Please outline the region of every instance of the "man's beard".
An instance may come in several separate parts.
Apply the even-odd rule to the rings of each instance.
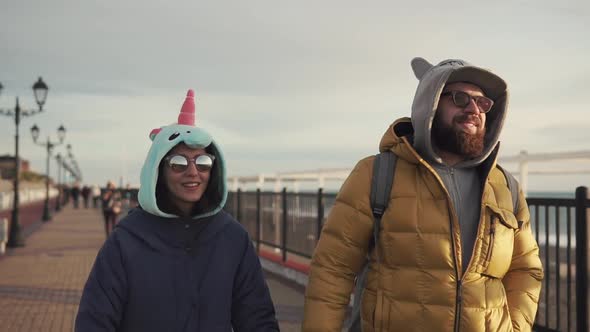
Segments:
[[[475,134],[470,134],[465,132],[459,128],[454,127],[453,125],[449,126],[444,125],[437,114],[434,119],[432,129],[432,136],[434,145],[440,149],[469,159],[477,157],[481,155],[483,151],[486,128],[481,126],[481,122],[479,118],[474,117],[474,122],[479,125]],[[472,116],[464,113],[453,118],[453,124],[458,124],[464,122]]]

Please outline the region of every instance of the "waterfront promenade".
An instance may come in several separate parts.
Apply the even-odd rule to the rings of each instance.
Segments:
[[[54,215],[52,221],[44,223],[28,236],[25,247],[10,250],[6,255],[0,257],[0,332],[21,332],[50,331],[54,332],[73,331],[73,326],[82,290],[96,255],[105,238],[102,217],[99,209],[74,209],[67,205],[61,212]],[[299,331],[303,304],[303,294],[300,288],[294,287],[283,280],[269,275],[267,279],[276,309],[281,331]]]
[[[73,209],[69,205],[47,223],[24,223],[24,233],[28,235],[26,247],[12,250],[5,256],[0,256],[0,331],[71,331],[83,287],[97,252],[104,240],[102,216],[99,209]],[[281,331],[299,331],[303,312],[303,291],[306,283],[310,257],[326,215],[332,207],[335,195],[322,193],[241,193],[231,192],[225,210],[238,218],[250,234],[258,249],[276,309]],[[588,331],[581,323],[587,324],[588,316],[585,312],[588,297],[587,282],[584,264],[587,260],[586,241],[585,231],[577,233],[590,217],[590,201],[583,190],[580,198],[573,199],[553,198],[528,198],[532,227],[540,247],[540,254],[546,271],[536,320],[538,331]],[[42,204],[28,204],[21,212],[31,220],[40,220]],[[9,211],[0,211],[6,216]]]

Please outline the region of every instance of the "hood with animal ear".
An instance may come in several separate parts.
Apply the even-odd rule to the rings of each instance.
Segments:
[[[210,216],[220,211],[225,204],[227,197],[226,172],[224,159],[221,150],[209,134],[203,129],[195,126],[195,111],[194,90],[189,90],[180,112],[177,123],[154,129],[149,134],[152,144],[141,171],[138,199],[140,206],[146,211],[157,216],[173,218],[178,216],[161,211],[158,205],[156,194],[160,163],[167,153],[181,142],[194,149],[209,148],[215,156],[214,171],[219,175],[217,183],[209,183],[207,187],[216,186],[222,198],[213,204],[212,208],[191,218],[196,219]]]
[[[432,145],[431,129],[441,94],[446,84],[458,82],[467,82],[478,86],[483,90],[484,94],[493,100],[494,104],[490,112],[486,114],[486,133],[484,139],[484,150],[480,156],[459,163],[456,167],[467,167],[479,164],[488,157],[498,143],[499,138],[507,112],[508,104],[508,90],[506,82],[500,77],[488,70],[473,65],[465,61],[456,59],[445,60],[434,66],[424,59],[417,57],[410,62],[415,75],[419,82],[412,106],[412,114],[411,119],[414,130],[414,146],[427,160],[442,163],[441,159],[435,152]]]

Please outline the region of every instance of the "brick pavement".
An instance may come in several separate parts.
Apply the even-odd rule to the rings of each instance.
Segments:
[[[303,313],[303,304],[304,300],[303,291],[300,287],[290,285],[279,278],[268,275],[267,278],[267,282],[270,289],[273,302],[275,306],[277,317],[282,332],[297,332],[301,331],[301,324]]]
[[[44,224],[27,238],[25,247],[11,250],[4,256],[0,256],[0,331],[11,332],[32,332],[37,331],[60,332],[73,330],[73,324],[82,290],[98,250],[104,241],[103,219],[98,209],[81,209],[75,210],[68,206],[53,217],[52,221]],[[302,290],[269,276],[268,281],[282,331],[299,331],[302,313],[303,297]]]
[[[97,210],[76,210],[67,208],[54,216],[52,221],[44,224],[27,238],[25,247],[12,250],[0,259],[0,330],[17,332],[42,331],[71,331],[82,289],[97,252],[104,239],[101,216]]]

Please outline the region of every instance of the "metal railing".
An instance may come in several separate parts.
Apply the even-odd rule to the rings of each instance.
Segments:
[[[531,226],[539,247],[545,273],[534,330],[539,331],[588,331],[588,282],[587,225],[590,202],[587,197],[587,188],[579,187],[576,191],[576,198],[565,199],[551,198],[528,198],[527,202],[531,213]],[[325,220],[335,201],[336,193],[323,193],[321,189],[316,193],[288,193],[284,188],[282,192],[246,192],[238,191],[229,193],[225,209],[244,225],[258,249],[262,245],[274,248],[282,254],[283,261],[287,261],[287,254],[292,254],[307,258],[311,258]]]
[[[535,325],[535,331],[588,331],[588,296],[587,243],[588,239],[587,232],[588,210],[590,206],[590,202],[587,197],[587,188],[579,187],[576,191],[576,196],[572,199],[542,198],[531,198],[527,199],[531,216],[531,226],[536,240],[539,246],[539,252],[543,264],[545,276],[543,283]]]
[[[325,219],[324,211],[331,208],[337,194],[324,194],[321,190],[316,193],[288,193],[284,188],[282,192],[262,192],[258,190],[254,192],[230,192],[228,198],[225,209],[243,224],[248,231],[258,247],[262,244],[280,250],[285,261],[287,252],[307,258],[311,258]]]

